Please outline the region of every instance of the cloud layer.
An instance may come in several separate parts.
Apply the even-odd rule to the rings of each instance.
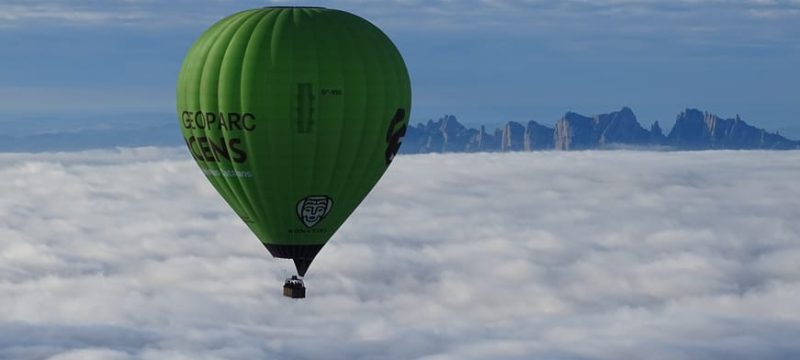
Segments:
[[[309,298],[297,302],[280,296],[280,285],[293,269],[288,261],[273,259],[213,191],[182,149],[145,148],[75,153],[0,154],[0,287],[0,359],[243,359],[247,358],[342,359],[628,359],[785,359],[800,356],[800,307],[800,209],[799,205],[800,152],[587,152],[402,156],[312,265],[307,280]]]

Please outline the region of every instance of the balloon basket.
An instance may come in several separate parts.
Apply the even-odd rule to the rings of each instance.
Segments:
[[[302,279],[295,275],[290,278],[287,278],[283,288],[283,294],[284,296],[296,299],[305,298],[306,289]]]

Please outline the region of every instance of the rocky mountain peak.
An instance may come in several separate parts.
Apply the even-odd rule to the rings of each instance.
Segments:
[[[501,144],[501,151],[520,151],[524,150],[525,138],[524,140],[525,132],[525,127],[518,123],[513,121],[508,121],[503,129]]]
[[[667,137],[668,142],[676,145],[682,148],[689,149],[699,149],[704,148],[708,141],[709,136],[708,129],[706,122],[706,114],[695,109],[688,108],[677,116],[675,124]]]
[[[461,132],[466,130],[466,127],[461,124],[454,115],[446,115],[438,121],[440,130],[446,133],[448,132],[453,133]]]
[[[651,125],[650,132],[650,142],[655,145],[661,145],[665,144],[666,140],[666,136],[665,136],[661,127],[658,121],[656,121]]]

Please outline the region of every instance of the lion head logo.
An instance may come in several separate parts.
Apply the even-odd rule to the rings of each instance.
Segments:
[[[308,196],[297,203],[297,214],[299,219],[303,222],[306,227],[311,228],[321,221],[330,211],[333,205],[333,200],[327,196]]]

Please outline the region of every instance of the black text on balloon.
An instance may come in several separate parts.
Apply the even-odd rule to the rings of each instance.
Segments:
[[[391,121],[386,134],[387,147],[385,151],[385,161],[387,166],[391,163],[394,157],[398,152],[407,129],[407,125],[403,124],[399,128],[395,129],[397,125],[402,123],[405,117],[405,110],[401,108],[402,109],[397,109]]]
[[[210,162],[219,162],[225,160],[237,163],[244,163],[247,159],[247,154],[242,148],[242,143],[241,139],[233,138],[226,140],[223,136],[217,140],[207,137],[198,137],[192,136],[185,139],[186,144],[195,159],[199,161]]]
[[[225,113],[221,112],[183,111],[181,117],[182,126],[186,129],[193,130],[202,130],[211,129],[237,131],[251,131],[255,130],[256,126],[255,122],[256,118],[252,113],[243,113],[231,112]]]

